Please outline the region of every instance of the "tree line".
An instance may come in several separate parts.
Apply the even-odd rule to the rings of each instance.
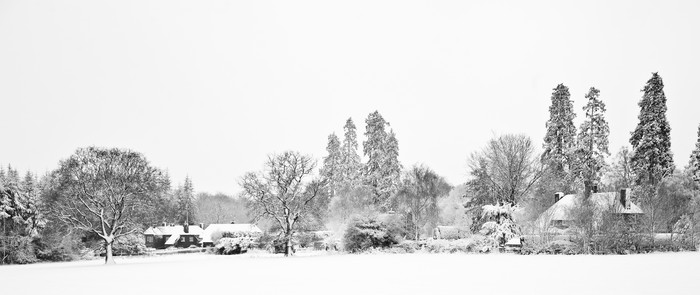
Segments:
[[[364,139],[358,138],[357,127],[351,117],[344,122],[342,138],[332,132],[328,137],[327,155],[321,159],[321,166],[310,156],[293,150],[269,155],[259,171],[248,172],[239,179],[241,198],[203,193],[196,194],[190,177],[176,187],[171,184],[168,172],[152,166],[141,153],[125,149],[88,147],[78,149],[74,154],[60,162],[57,169],[41,177],[28,173],[21,180],[18,172],[10,166],[0,170],[0,215],[3,224],[2,263],[24,263],[39,260],[61,260],[91,243],[105,253],[106,262],[112,262],[112,247],[138,231],[155,224],[210,223],[226,223],[234,220],[264,223],[284,241],[289,255],[295,231],[323,229],[342,230],[356,217],[380,219],[390,215],[402,219],[404,238],[417,240],[426,237],[437,224],[453,224],[493,238],[514,236],[519,227],[516,223],[533,219],[553,203],[554,192],[577,193],[589,197],[595,188],[613,191],[623,187],[633,187],[633,201],[638,202],[645,212],[645,229],[652,233],[660,229],[688,228],[697,224],[700,205],[700,126],[696,146],[685,169],[676,169],[670,148],[670,127],[666,118],[666,100],[661,77],[655,72],[642,90],[638,125],[630,136],[631,148],[622,147],[609,164],[609,127],[605,117],[606,107],[597,88],[591,87],[585,95],[586,103],[582,110],[585,117],[578,130],[572,121],[576,116],[568,87],[560,83],[553,90],[541,153],[529,137],[518,134],[504,134],[489,140],[483,148],[468,155],[469,178],[455,188],[430,167],[418,164],[406,167],[399,161],[399,141],[390,123],[376,110],[365,118]]]

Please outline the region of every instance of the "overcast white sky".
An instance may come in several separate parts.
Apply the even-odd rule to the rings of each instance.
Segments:
[[[190,174],[198,191],[237,193],[237,182],[244,172],[260,169],[267,153],[296,150],[323,158],[328,134],[335,132],[340,136],[345,119],[352,117],[363,134],[366,115],[377,109],[391,124],[400,143],[400,159],[405,166],[424,162],[456,185],[467,179],[466,158],[495,134],[526,133],[541,148],[552,90],[559,82],[569,86],[580,124],[585,93],[590,86],[598,87],[608,110],[612,153],[627,143],[637,121],[640,91],[654,70],[664,78],[673,149],[677,166],[685,166],[695,142],[700,116],[700,8],[697,1],[560,1],[542,2],[528,1],[328,1],[0,1],[0,163],[43,174],[79,148],[91,145],[130,148],[143,153],[156,166],[168,169],[176,184]]]

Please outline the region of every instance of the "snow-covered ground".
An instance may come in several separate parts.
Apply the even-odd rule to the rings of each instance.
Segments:
[[[373,254],[357,255],[311,252],[288,258],[273,254],[253,253],[236,256],[220,256],[204,254],[190,254],[153,257],[117,258],[117,265],[104,266],[102,260],[26,265],[0,266],[0,294],[89,294],[93,295],[118,294],[234,294],[636,294],[700,294],[700,253],[662,253],[643,255],[611,256],[522,256],[511,254],[470,255],[466,254]]]

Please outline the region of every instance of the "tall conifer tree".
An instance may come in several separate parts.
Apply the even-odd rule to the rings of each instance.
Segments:
[[[341,171],[341,164],[342,156],[339,138],[334,134],[328,135],[328,144],[326,149],[328,154],[323,161],[323,166],[320,172],[323,178],[327,181],[330,192],[330,196],[333,197],[338,186],[342,178]]]
[[[178,206],[178,210],[177,214],[179,223],[192,223],[196,220],[195,215],[196,210],[194,200],[195,202],[195,198],[193,186],[191,179],[187,176],[182,186],[178,188],[177,193]]]
[[[585,119],[580,128],[577,140],[575,174],[582,179],[589,185],[593,185],[600,181],[601,171],[605,164],[605,158],[609,153],[609,143],[608,139],[609,131],[609,127],[607,122],[604,117],[606,109],[605,104],[599,99],[600,91],[592,86],[585,97],[589,100],[583,109],[585,113]]]
[[[562,84],[558,84],[553,90],[551,98],[551,104],[549,109],[550,117],[546,124],[546,133],[543,146],[542,163],[548,167],[550,176],[558,191],[570,191],[573,181],[571,170],[575,145],[576,128],[573,122],[576,115],[573,110],[573,103],[570,98],[569,88]]]
[[[637,178],[636,181],[639,184],[646,184],[655,186],[661,182],[664,177],[671,175],[674,169],[674,164],[670,147],[670,133],[671,129],[666,117],[667,106],[666,105],[666,98],[663,89],[664,87],[662,79],[657,73],[653,73],[643,90],[644,94],[639,104],[640,110],[639,117],[639,122],[636,128],[632,133],[630,140],[634,152],[631,160],[631,164]]]
[[[362,166],[361,160],[357,150],[358,150],[358,144],[357,140],[356,127],[352,119],[353,118],[348,118],[344,127],[344,137],[341,149],[341,179],[345,182],[354,182],[359,180],[361,172]]]
[[[689,165],[688,169],[691,174],[694,181],[698,184],[700,184],[700,124],[698,127],[698,136],[695,148],[692,152],[690,158]]]
[[[394,193],[398,187],[398,182],[400,175],[400,163],[398,173],[395,171],[398,163],[398,142],[395,137],[386,131],[387,123],[377,110],[369,115],[366,121],[366,133],[367,140],[363,142],[363,151],[368,160],[364,167],[364,179],[365,183],[373,188],[374,197],[373,202],[383,210],[388,210],[390,198]]]

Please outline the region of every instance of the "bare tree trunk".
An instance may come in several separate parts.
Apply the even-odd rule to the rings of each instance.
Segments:
[[[106,251],[105,258],[105,264],[115,264],[115,262],[113,256],[113,251],[112,246],[114,239],[110,237],[106,237],[108,238],[105,238],[105,247]]]

